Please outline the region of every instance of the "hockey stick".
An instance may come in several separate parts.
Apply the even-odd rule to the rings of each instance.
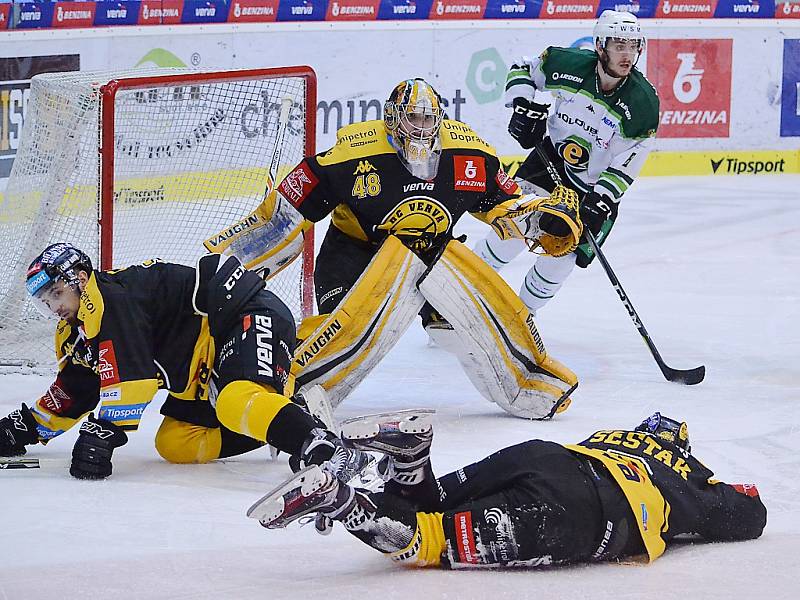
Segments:
[[[0,470],[5,469],[25,469],[40,468],[40,463],[38,458],[4,457],[0,457]]]
[[[260,211],[262,206],[260,202],[258,207],[248,215],[202,242],[207,250],[214,253],[222,253],[236,240],[244,233],[250,230],[264,225],[269,221],[264,221]],[[291,109],[293,105],[292,97],[287,96],[282,99],[278,119],[278,129],[276,134],[275,145],[268,169],[267,180],[264,197],[268,196],[275,186],[283,148],[283,142],[288,126]]]
[[[600,247],[589,230],[585,229],[584,233],[586,238],[637,329],[647,346],[665,378],[669,381],[689,385],[694,385],[703,381],[705,374],[705,365],[685,370],[671,368],[665,363],[632,303],[625,292]],[[536,145],[536,151],[543,162],[550,176],[557,185],[562,185],[562,179],[555,167],[540,145]]]

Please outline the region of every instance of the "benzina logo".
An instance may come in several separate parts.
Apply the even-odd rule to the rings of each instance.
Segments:
[[[653,74],[653,82],[660,99],[660,110],[658,136],[664,138],[709,137],[728,137],[730,126],[732,55],[732,39],[689,39],[685,40],[652,40],[648,45],[648,73]]]
[[[767,160],[751,160],[747,161],[729,157],[723,157],[718,160],[710,159],[711,168],[714,174],[732,174],[737,175],[744,174],[753,175],[763,173],[768,174],[785,172],[785,159]],[[720,171],[720,167],[725,163],[724,170]]]

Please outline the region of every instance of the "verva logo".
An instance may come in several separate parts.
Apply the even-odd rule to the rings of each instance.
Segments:
[[[775,18],[800,18],[800,3],[795,0],[790,0],[782,2],[776,2],[775,11]]]
[[[90,27],[94,24],[95,11],[97,6],[95,2],[56,2],[55,9],[52,25],[55,28],[69,28]]]
[[[160,2],[152,2],[148,1],[142,2],[139,17],[139,24],[179,24],[182,20],[183,4],[182,0],[163,0]]]
[[[319,182],[317,177],[305,163],[302,163],[286,176],[279,186],[281,193],[296,207],[302,203],[316,186]]]
[[[5,29],[8,27],[9,19],[11,8],[11,4],[0,4],[0,29]]]
[[[656,12],[656,17],[667,18],[709,18],[713,17],[717,4],[717,0],[662,0],[659,4],[658,8]]]
[[[380,2],[380,0],[331,0],[328,5],[326,16],[326,20],[333,21],[356,20],[360,21],[373,20],[377,18]]]
[[[429,15],[429,19],[444,20],[471,19],[481,19],[485,11],[487,0],[434,0]]]
[[[667,138],[715,137],[728,137],[730,128],[732,49],[732,39],[710,40],[690,40],[651,40],[648,44],[648,74],[658,93],[660,100],[660,114],[658,137]]]
[[[120,383],[119,372],[115,355],[114,346],[112,341],[108,340],[99,343],[98,364],[98,372],[100,377],[101,387]]]
[[[276,20],[279,0],[234,0],[231,4],[228,17],[228,22],[272,22]]]
[[[545,1],[538,17],[545,19],[589,19],[594,18],[597,11],[599,0],[545,0]]]
[[[486,192],[486,176],[485,159],[480,156],[463,156],[457,155],[453,157],[454,163],[454,190],[465,191]]]

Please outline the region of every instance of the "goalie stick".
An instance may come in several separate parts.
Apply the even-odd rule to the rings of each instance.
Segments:
[[[632,303],[615,274],[601,249],[591,232],[585,229],[584,233],[589,244],[596,255],[611,283],[664,376],[668,381],[688,385],[694,385],[703,381],[705,374],[705,365],[685,370],[671,368],[665,363]],[[550,176],[557,185],[562,185],[562,180],[557,170],[540,145],[537,144],[535,148]]]
[[[257,228],[265,224],[261,220],[259,211],[261,203],[258,207],[245,217],[205,240],[204,245],[209,252],[223,252],[228,247],[255,223]],[[283,147],[283,142],[287,129],[293,101],[291,97],[287,96],[282,99],[278,119],[278,129],[276,135],[275,147],[269,165],[267,177],[267,183],[264,194],[264,198],[275,188]],[[225,245],[217,248],[219,239],[226,239]],[[234,231],[238,233],[227,234]]]

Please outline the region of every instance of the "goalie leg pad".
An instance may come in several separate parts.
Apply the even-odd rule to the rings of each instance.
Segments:
[[[462,343],[457,355],[469,378],[484,397],[516,416],[532,419],[543,419],[551,417],[568,402],[568,396],[577,384],[577,377],[571,370],[548,356],[532,316],[524,304],[503,279],[461,243],[454,240],[449,243],[441,257],[417,284],[421,292],[451,324]]]
[[[390,235],[375,255],[367,268],[333,313],[326,315],[315,331],[297,347],[292,368],[297,387],[301,393],[310,387],[319,384],[325,389],[332,406],[337,406],[380,361],[409,327],[425,302],[414,284],[426,268],[423,262],[396,238]]]

